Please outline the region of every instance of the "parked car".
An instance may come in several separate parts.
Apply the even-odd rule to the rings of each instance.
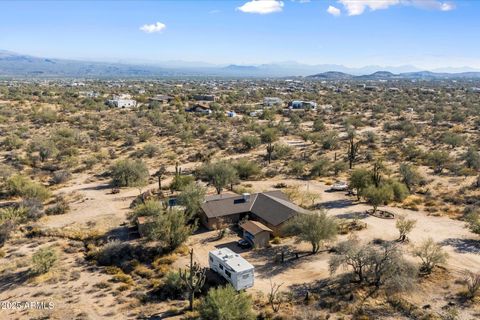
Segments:
[[[347,191],[348,189],[348,184],[345,182],[337,182],[330,187],[330,191]]]
[[[247,249],[252,247],[251,243],[246,240],[242,239],[237,242],[237,244],[238,246],[243,249]]]

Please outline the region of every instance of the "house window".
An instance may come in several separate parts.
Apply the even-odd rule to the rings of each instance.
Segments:
[[[231,278],[231,273],[227,270],[225,270],[225,273],[227,277]]]

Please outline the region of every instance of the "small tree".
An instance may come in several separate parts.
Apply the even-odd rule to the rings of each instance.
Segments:
[[[372,205],[373,209],[373,213],[377,212],[378,206],[388,204],[393,198],[393,192],[391,187],[387,185],[383,185],[385,186],[377,187],[371,186],[366,189],[364,193],[364,196],[369,204]]]
[[[399,233],[399,241],[404,242],[407,238],[408,233],[412,231],[416,224],[416,220],[411,219],[411,220],[407,219],[405,215],[400,215],[402,216],[399,216],[396,222],[396,228],[398,229]]]
[[[351,239],[344,241],[340,243],[336,246],[336,255],[332,256],[329,262],[330,273],[333,274],[342,266],[352,268],[354,274],[355,274],[357,282],[361,283],[365,280],[370,262],[371,250],[370,246],[360,245],[358,239],[351,238]]]
[[[372,184],[372,181],[371,176],[369,171],[365,169],[357,169],[352,172],[352,173],[349,180],[349,187],[356,190],[357,198],[359,200],[360,200],[360,196],[363,195],[364,190],[370,185]]]
[[[463,158],[467,167],[475,170],[479,170],[480,168],[480,155],[478,151],[474,148],[472,147],[471,146],[463,156]]]
[[[202,301],[199,307],[199,311],[201,319],[216,320],[225,320],[229,319],[240,320],[255,320],[255,315],[252,310],[252,305],[251,296],[243,292],[237,293],[231,285],[227,285],[229,286],[210,289],[206,297]]]
[[[324,241],[333,239],[337,234],[337,223],[335,219],[326,215],[325,211],[308,214],[298,214],[287,223],[284,228],[285,234],[295,236],[300,241],[309,242],[312,246],[312,253],[316,253],[319,251],[321,243]]]
[[[185,213],[188,217],[192,218],[198,213],[203,202],[205,197],[206,192],[205,188],[195,183],[191,183],[185,187],[182,192],[178,195],[177,200],[179,204],[185,206]]]
[[[49,271],[54,264],[57,260],[57,255],[53,248],[47,247],[49,248],[42,248],[35,252],[32,257],[32,261],[33,265],[32,270],[35,274],[43,274]]]
[[[435,174],[440,174],[443,170],[450,162],[451,161],[450,157],[448,153],[444,151],[435,150],[427,156],[427,160],[431,167],[432,167]]]
[[[202,168],[200,170],[201,175],[211,183],[215,187],[217,194],[221,194],[222,190],[227,186],[232,184],[237,181],[238,177],[236,169],[229,163],[224,161],[219,162],[207,164]]]
[[[113,164],[110,170],[111,175],[112,179],[112,185],[116,187],[139,187],[147,185],[149,175],[148,170],[144,162],[140,160],[134,160],[126,159],[124,160],[120,160]]]
[[[257,175],[261,170],[257,163],[250,161],[245,158],[242,158],[235,162],[233,165],[237,172],[240,179],[246,180],[253,176]]]
[[[421,181],[422,179],[420,175],[414,166],[407,164],[401,164],[399,168],[399,172],[401,177],[401,181],[406,185],[410,192],[412,191],[414,186],[418,185]]]
[[[195,224],[191,225],[188,224],[188,217],[182,212],[178,210],[170,209],[165,212],[156,216],[154,221],[148,230],[148,237],[152,240],[164,242],[169,250],[174,250],[185,241],[192,234],[195,229]]]
[[[417,247],[413,250],[413,255],[421,259],[422,262],[420,270],[425,273],[429,274],[438,265],[446,262],[448,257],[448,253],[444,252],[440,245],[434,242],[433,238],[428,238]]]
[[[195,293],[200,291],[204,284],[206,279],[206,268],[201,268],[197,262],[193,262],[193,249],[191,249],[189,253],[190,255],[190,264],[188,270],[186,268],[182,273],[182,270],[179,271],[180,277],[183,281],[188,292],[189,300],[189,306],[190,310],[193,310],[194,300]]]

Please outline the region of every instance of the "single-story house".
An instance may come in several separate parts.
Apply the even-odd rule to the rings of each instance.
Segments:
[[[240,226],[243,230],[243,238],[247,241],[251,243],[253,247],[260,248],[265,247],[269,245],[270,236],[273,231],[269,228],[260,222],[252,220],[248,220],[240,224]]]
[[[299,213],[307,213],[308,211],[292,203],[284,193],[278,190],[265,192],[239,195],[235,194],[216,195],[207,197],[201,206],[200,220],[204,226],[211,230],[215,229],[220,223],[235,224],[246,218],[260,222],[271,230],[274,236],[280,235],[284,223]]]
[[[288,105],[289,109],[296,110],[316,110],[317,106],[317,103],[313,101],[309,101],[293,100],[295,101],[291,101]]]
[[[212,111],[209,105],[197,103],[184,110],[187,112],[193,112],[203,114],[211,114],[212,112]]]
[[[157,102],[161,104],[167,104],[174,100],[174,97],[166,95],[156,95],[154,96],[149,98],[149,101],[152,102]]]

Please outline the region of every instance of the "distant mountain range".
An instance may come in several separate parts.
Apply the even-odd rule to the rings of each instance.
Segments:
[[[351,74],[340,72],[326,72],[307,76],[308,79],[325,80],[387,80],[416,79],[429,80],[452,79],[480,79],[480,72],[470,72],[452,73],[436,72],[426,71],[408,72],[395,74],[388,71],[378,71],[371,74],[355,76]]]
[[[0,50],[0,77],[64,77],[87,78],[116,78],[186,77],[190,76],[207,77],[295,77],[300,76],[312,79],[334,80],[351,79],[406,79],[475,78],[480,78],[480,70],[468,68],[447,68],[442,70],[422,71],[413,66],[384,67],[378,66],[368,66],[360,68],[351,68],[340,65],[325,64],[317,65],[310,65],[287,61],[269,64],[253,65],[219,65],[197,62],[172,61],[152,63],[99,62],[37,57],[15,53],[10,51]]]

